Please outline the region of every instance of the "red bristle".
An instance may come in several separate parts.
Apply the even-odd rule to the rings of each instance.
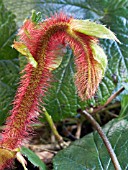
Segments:
[[[26,129],[30,123],[31,119],[36,116],[35,112],[39,109],[37,107],[40,94],[44,96],[46,91],[49,86],[49,84],[51,77],[51,72],[49,71],[50,65],[52,65],[56,56],[54,52],[53,53],[50,51],[54,50],[55,46],[59,44],[61,39],[57,40],[56,44],[52,43],[53,44],[49,43],[55,38],[57,33],[55,32],[60,32],[60,36],[63,29],[61,31],[61,23],[59,22],[64,22],[66,23],[62,24],[62,28],[66,28],[68,26],[64,24],[66,24],[67,20],[64,16],[58,17],[57,15],[55,19],[52,18],[46,21],[41,25],[40,24],[40,29],[33,26],[35,25],[29,21],[26,21],[25,25],[22,28],[19,33],[20,37],[20,41],[21,39],[29,49],[31,53],[35,53],[34,55],[38,62],[38,68],[33,68],[29,63],[25,70],[26,74],[22,78],[20,87],[18,89],[16,97],[15,96],[14,107],[12,111],[11,110],[12,115],[8,118],[6,127],[2,136],[2,146],[6,147],[10,149],[14,149],[20,145],[22,141],[28,134],[26,131]],[[33,52],[38,50],[38,53]],[[35,49],[32,51],[33,47]],[[56,25],[59,23],[59,26]],[[24,31],[24,30],[28,32],[24,32]],[[42,49],[44,49],[43,53]]]
[[[20,40],[25,44],[31,53],[33,57],[37,60],[38,59],[37,55],[41,49],[39,48],[42,48],[42,43],[46,44],[45,40],[47,40],[44,38],[48,37],[48,34],[50,37],[49,30],[52,30],[52,32],[56,31],[56,28],[54,31],[54,27],[57,27],[59,28],[59,25],[61,28],[64,24],[66,26],[70,21],[71,18],[68,17],[62,13],[58,14],[60,15],[56,14],[50,18],[46,19],[43,23],[37,24],[33,23],[31,20],[27,20],[20,30],[18,34],[20,36]]]
[[[80,96],[82,100],[88,99],[92,97],[95,93],[102,78],[102,71],[100,66],[98,62],[94,59],[91,47],[91,43],[97,42],[97,39],[93,37],[85,35],[81,33],[77,33],[77,34],[84,44],[84,45],[83,49],[78,47],[76,47],[76,49],[74,51],[76,50],[76,53],[78,53],[78,48],[80,54],[76,54],[76,56],[77,56],[75,60],[76,64],[77,71],[76,76],[76,85],[78,89],[79,96]]]

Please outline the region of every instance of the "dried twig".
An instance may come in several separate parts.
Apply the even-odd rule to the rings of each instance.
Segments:
[[[78,122],[77,127],[77,129],[75,137],[78,139],[79,139],[81,134],[82,124],[81,122]]]

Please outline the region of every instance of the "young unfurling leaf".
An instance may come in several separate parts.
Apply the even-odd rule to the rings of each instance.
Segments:
[[[78,31],[82,33],[90,36],[94,36],[98,38],[105,38],[113,40],[115,40],[120,43],[120,42],[116,37],[114,33],[109,29],[108,29],[103,25],[95,23],[97,22],[92,22],[89,20],[77,20],[75,19],[71,21],[71,27],[72,27],[74,31]]]

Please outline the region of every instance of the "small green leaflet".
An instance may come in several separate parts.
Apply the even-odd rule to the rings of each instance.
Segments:
[[[14,43],[16,44],[12,45],[12,49],[13,47],[17,50],[22,54],[26,56],[30,64],[32,64],[34,68],[35,67],[36,68],[37,67],[37,63],[33,56],[32,55],[29,50],[26,46],[26,45],[20,42],[16,42]]]
[[[26,156],[31,163],[36,166],[39,167],[40,170],[47,170],[46,167],[46,166],[42,160],[32,151],[29,149],[25,147],[22,147],[21,149],[21,153]]]
[[[31,18],[32,22],[35,22],[33,23],[37,24],[39,24],[37,23],[42,21],[42,16],[41,12],[37,12],[37,14],[35,10],[32,10],[32,14]]]
[[[92,22],[88,20],[81,20],[73,19],[70,24],[71,24],[72,29],[76,31],[80,32],[87,35],[94,36],[98,38],[105,38],[113,40],[115,40],[120,43],[120,42],[116,37],[113,32],[105,27],[104,25],[98,24],[94,22]]]
[[[103,74],[104,75],[107,65],[107,58],[106,54],[105,54],[103,49],[98,45],[96,43],[92,43],[91,46],[94,57],[95,60],[100,64],[102,68]]]

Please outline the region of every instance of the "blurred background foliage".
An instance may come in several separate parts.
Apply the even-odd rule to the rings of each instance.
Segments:
[[[100,40],[100,44],[104,49],[108,57],[108,67],[105,76],[102,81],[95,96],[92,99],[82,102],[77,95],[76,88],[74,84],[74,78],[75,70],[73,60],[73,54],[71,50],[67,49],[65,56],[60,66],[53,72],[55,79],[45,98],[44,99],[46,108],[48,112],[52,117],[54,121],[61,121],[66,118],[77,117],[79,109],[90,109],[104,105],[110,96],[123,86],[125,90],[110,103],[111,109],[114,104],[117,103],[118,111],[117,115],[119,115],[118,120],[107,125],[108,129],[113,130],[112,136],[119,134],[114,128],[119,126],[121,120],[121,129],[119,130],[121,134],[120,139],[125,142],[124,148],[125,152],[128,148],[127,141],[125,137],[124,132],[126,133],[127,127],[125,125],[127,120],[128,110],[128,39],[128,0],[8,0],[0,0],[0,70],[0,124],[2,125],[8,115],[11,108],[13,99],[16,91],[20,76],[19,71],[23,69],[26,62],[25,57],[18,54],[18,52],[11,48],[16,35],[17,31],[22,24],[25,18],[30,17],[32,9],[34,9],[38,12],[41,12],[43,18],[49,17],[56,12],[63,11],[67,14],[79,19],[89,19],[98,23],[104,24],[114,32],[122,44],[108,40]],[[59,159],[64,158],[60,161],[64,160],[63,164],[67,165],[66,156],[62,155],[68,153],[69,160],[71,161],[71,157],[70,153],[74,150],[69,148],[70,151],[67,150],[55,159],[55,169],[62,170],[62,166],[58,162]],[[85,163],[82,168],[79,164],[77,169],[84,170],[88,168],[96,169],[97,165],[93,168],[93,165],[86,166]],[[105,169],[109,160],[109,156],[105,159],[101,160],[101,164],[104,164],[104,161],[108,161],[103,167],[99,167],[99,169]],[[116,149],[115,143],[119,140],[116,138],[111,142]],[[124,170],[127,166],[127,159],[126,164],[121,162]],[[86,148],[82,141],[78,143],[84,148]],[[68,167],[66,167],[67,170],[71,168],[73,162],[69,162],[72,164]],[[120,148],[116,153],[120,155]],[[92,137],[88,137],[90,142]],[[110,170],[113,170],[110,164]],[[82,156],[79,161],[83,160]],[[98,150],[102,145],[98,146]],[[76,148],[76,153],[79,151]],[[76,158],[76,157],[72,159],[75,160]],[[110,133],[106,131],[106,133]],[[103,150],[103,152],[107,152]]]

